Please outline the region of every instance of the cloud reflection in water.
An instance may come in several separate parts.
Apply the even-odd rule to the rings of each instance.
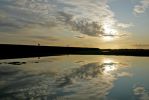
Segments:
[[[18,73],[13,73],[14,75],[13,79],[14,83],[10,85],[8,85],[7,88],[0,89],[4,91],[0,94],[0,97],[5,99],[7,98],[8,100],[13,98],[18,99],[39,99],[39,100],[43,99],[58,100],[63,98],[66,99],[80,99],[84,100],[89,99],[97,99],[104,100],[108,94],[110,90],[114,85],[113,82],[119,77],[117,71],[122,69],[124,65],[113,60],[104,60],[101,62],[93,62],[86,64],[83,65],[79,67],[73,68],[67,72],[65,72],[53,75],[46,73],[42,73],[30,76],[26,75],[18,80],[18,78],[15,79],[15,76],[18,76]],[[25,74],[28,74],[21,71],[19,69],[19,75],[21,76]],[[10,67],[11,70],[14,67]]]

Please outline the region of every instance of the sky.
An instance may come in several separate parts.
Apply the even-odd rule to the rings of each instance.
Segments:
[[[0,44],[22,44],[37,45],[39,42],[41,45],[64,46],[85,47],[108,48],[139,48],[148,49],[149,47],[149,0],[0,0]]]

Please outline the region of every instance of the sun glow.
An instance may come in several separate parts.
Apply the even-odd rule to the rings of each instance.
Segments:
[[[118,34],[117,30],[110,25],[106,24],[103,26],[104,35],[103,33],[102,37],[104,38],[101,38],[105,41],[111,41],[115,40],[116,36],[118,36]]]
[[[109,42],[114,40],[115,38],[111,36],[104,36],[101,38],[105,41]]]
[[[104,59],[103,58],[102,63],[113,63],[115,61],[111,59]]]
[[[104,68],[103,66],[104,70],[103,72],[105,73],[108,73],[113,71],[117,69],[117,62],[114,61],[110,59],[105,59],[102,61],[103,63]]]

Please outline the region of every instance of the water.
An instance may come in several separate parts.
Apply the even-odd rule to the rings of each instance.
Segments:
[[[84,56],[76,55],[69,55],[65,56],[59,56],[36,58],[11,59],[5,60],[0,60],[0,100],[149,100],[149,58],[141,57],[135,57],[113,56],[100,56],[82,55]]]

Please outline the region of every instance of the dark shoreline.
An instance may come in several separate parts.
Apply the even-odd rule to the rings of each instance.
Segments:
[[[8,59],[19,58],[36,57],[51,56],[68,55],[108,55],[125,56],[136,56],[145,57],[149,57],[149,49],[106,49],[92,48],[76,47],[67,47],[51,46],[44,46],[28,45],[22,45],[6,44],[0,44],[0,59]]]

